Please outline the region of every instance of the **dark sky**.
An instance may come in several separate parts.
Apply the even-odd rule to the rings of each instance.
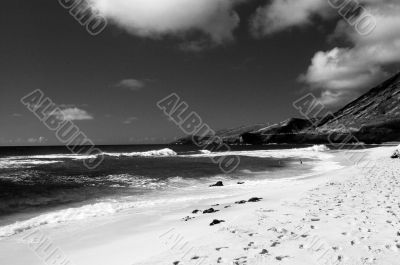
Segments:
[[[156,102],[174,91],[190,105],[190,110],[196,111],[214,130],[257,123],[277,122],[293,116],[299,116],[291,103],[307,92],[297,78],[306,71],[315,52],[331,48],[326,36],[334,26],[327,23],[318,27],[296,28],[261,38],[251,37],[247,29],[249,15],[253,12],[257,1],[248,6],[238,6],[237,11],[241,16],[241,23],[234,33],[234,41],[196,52],[183,51],[179,48],[183,41],[181,37],[171,36],[155,39],[134,36],[110,23],[99,36],[92,36],[54,0],[14,0],[3,2],[0,16],[0,30],[1,34],[0,49],[0,120],[1,124],[0,145],[59,144],[54,135],[31,113],[20,102],[20,98],[36,89],[40,89],[57,104],[73,106],[87,112],[93,119],[73,121],[97,144],[117,144],[167,142],[182,134],[176,125],[169,121],[157,107]],[[140,80],[145,86],[134,91],[116,84],[127,79]],[[45,142],[36,140],[44,136]]]

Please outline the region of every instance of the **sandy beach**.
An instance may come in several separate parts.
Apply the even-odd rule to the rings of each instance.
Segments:
[[[46,225],[0,240],[0,264],[15,265],[56,264],[95,265],[164,264],[347,264],[397,264],[400,257],[400,162],[396,159],[389,159],[394,147],[379,147],[358,152],[365,152],[375,164],[374,169],[367,174],[360,168],[343,158],[342,151],[334,152],[331,160],[341,165],[341,168],[332,169],[324,173],[292,180],[286,180],[238,184],[230,183],[222,187],[206,187],[212,195],[204,199],[193,190],[193,197],[198,199],[169,205],[168,209],[162,204],[143,212],[138,208],[103,217],[63,224]]]

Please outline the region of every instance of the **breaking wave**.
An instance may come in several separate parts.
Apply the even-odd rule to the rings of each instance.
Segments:
[[[317,152],[321,152],[330,151],[330,149],[325,145],[314,145],[314,146],[306,148],[298,149],[299,150],[312,151]]]
[[[181,155],[181,157],[205,157],[228,156],[245,156],[249,157],[270,158],[281,158],[279,159],[296,157],[303,158],[312,158],[321,159],[330,157],[332,156],[326,152],[331,150],[325,145],[315,145],[311,147],[301,148],[284,149],[264,150],[240,151],[216,152],[209,152],[211,151],[203,152],[199,153],[201,154],[185,155]]]
[[[164,199],[144,201],[123,201],[111,200],[83,206],[76,208],[71,208],[43,214],[25,221],[20,221],[6,226],[0,227],[0,239],[18,234],[31,229],[46,225],[54,225],[69,222],[86,220],[89,218],[100,217],[114,214],[126,210],[134,208],[150,207],[151,206],[194,201],[210,198],[222,198],[227,195],[215,194],[217,195],[203,195]]]
[[[122,156],[131,157],[167,157],[176,156],[177,154],[176,152],[171,149],[167,148],[164,149],[141,152],[119,153],[103,153],[103,155],[111,156],[116,157],[124,157]]]
[[[11,168],[29,168],[33,166],[53,164],[62,162],[63,161],[53,160],[44,160],[24,159],[10,159],[6,158],[8,159],[1,159],[0,162],[0,168],[4,169]]]

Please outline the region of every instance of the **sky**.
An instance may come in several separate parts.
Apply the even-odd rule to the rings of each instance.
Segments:
[[[214,130],[261,123],[272,123],[299,116],[291,103],[311,91],[326,107],[334,110],[352,100],[399,70],[400,56],[400,2],[396,0],[359,0],[360,6],[340,6],[341,0],[85,0],[91,11],[107,21],[106,29],[94,37],[70,13],[66,7],[72,0],[15,0],[3,2],[0,12],[0,125],[0,145],[60,145],[53,131],[46,128],[41,121],[20,102],[21,98],[38,88],[62,109],[57,115],[71,121],[96,144],[116,144],[167,143],[185,134],[157,106],[157,102],[174,92]],[[345,17],[341,15],[350,7],[356,11]]]

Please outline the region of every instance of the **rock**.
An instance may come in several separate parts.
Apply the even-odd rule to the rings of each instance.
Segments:
[[[224,186],[222,181],[219,181],[214,184],[209,186],[211,187],[215,187]]]
[[[286,258],[289,258],[289,256],[278,256],[274,258],[277,259],[275,260],[281,261]]]
[[[210,223],[210,226],[213,226],[219,224],[226,221],[222,220],[219,220],[215,219]]]
[[[280,244],[280,242],[276,241],[272,243],[271,246],[272,247],[274,247]]]
[[[196,214],[201,211],[199,210],[195,209],[197,210],[192,211],[192,214]]]
[[[249,198],[248,202],[260,202],[258,201],[262,200],[262,198],[254,197],[250,199]]]
[[[237,184],[241,185],[245,183],[246,182],[237,182]]]
[[[397,148],[391,156],[392,159],[399,158],[400,158],[400,152]]]
[[[240,201],[235,202],[235,204],[244,204],[248,201],[242,200]]]
[[[206,210],[205,211],[204,209],[203,214],[212,213],[218,212],[220,210],[216,210],[212,208]]]
[[[268,254],[268,251],[266,249],[262,249],[262,251],[260,253],[261,255],[266,254]]]

